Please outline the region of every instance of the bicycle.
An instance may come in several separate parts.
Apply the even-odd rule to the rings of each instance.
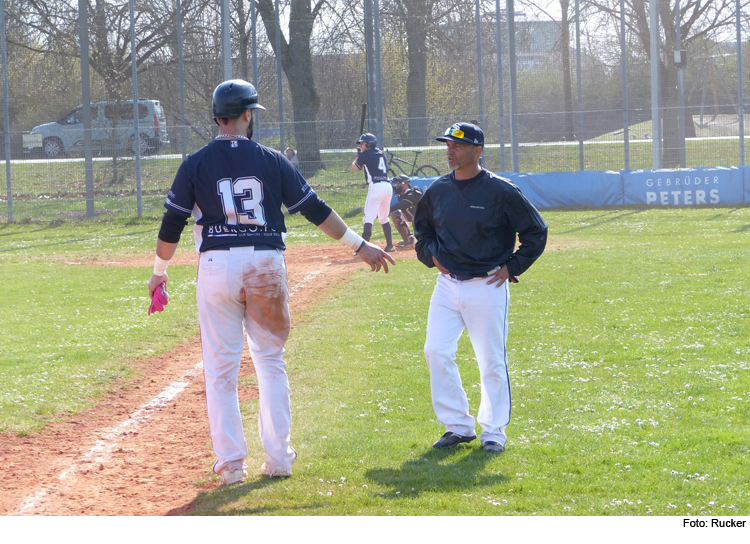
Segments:
[[[413,163],[396,156],[394,153],[386,149],[384,152],[388,160],[387,165],[387,172],[389,177],[392,178],[396,176],[396,168],[409,177],[436,177],[441,175],[438,169],[431,165],[423,165],[417,168],[417,163],[418,155],[424,151],[418,150],[413,151],[415,154]],[[398,163],[402,163],[411,167],[411,172],[409,173]]]

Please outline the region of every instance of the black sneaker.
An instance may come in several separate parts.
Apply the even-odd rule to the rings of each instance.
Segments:
[[[459,443],[467,443],[472,441],[477,438],[474,436],[469,437],[460,435],[456,433],[450,432],[446,432],[437,442],[433,444],[433,448],[440,449],[447,449],[456,447]]]
[[[396,250],[396,248],[395,247],[391,245],[392,246],[387,246],[385,249],[384,247],[384,251],[388,253],[395,252]]]
[[[496,442],[492,441],[488,441],[483,444],[483,451],[490,453],[502,453],[504,450],[504,446]]]

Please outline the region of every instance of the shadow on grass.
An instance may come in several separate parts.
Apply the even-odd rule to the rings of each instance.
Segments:
[[[624,213],[618,212],[612,212],[617,214],[617,216],[606,219],[602,219],[595,223],[590,224],[585,226],[577,227],[564,232],[558,233],[559,234],[569,234],[575,232],[584,230],[602,225],[608,223],[614,222],[622,219],[629,216],[641,213],[646,210],[639,209]],[[598,219],[612,214],[601,214],[593,219]]]
[[[161,216],[144,216],[140,218],[132,218],[125,222],[125,226],[134,226],[149,225],[161,220]]]
[[[605,211],[596,215],[582,219],[582,221],[586,221],[587,222],[599,220],[602,218],[612,216],[621,213],[621,211],[619,210],[608,210],[610,211]]]
[[[57,242],[43,243],[33,245],[29,245],[21,247],[14,247],[0,250],[0,253],[4,253],[29,249],[38,249],[46,247],[64,246],[65,245],[93,240],[97,238],[110,239],[130,237],[153,232],[149,228],[148,230],[119,234],[99,236],[93,235],[87,237],[61,241]],[[37,230],[45,230],[51,227],[46,227]]]
[[[226,487],[221,487],[201,493],[192,501],[184,506],[178,507],[168,512],[166,516],[185,515],[242,515],[265,514],[273,513],[277,508],[262,506],[251,508],[238,508],[221,511],[222,506],[229,503],[233,503],[242,498],[269,486],[277,484],[283,484],[284,479],[271,479],[263,477],[255,480],[249,480],[243,483]],[[285,512],[290,508],[284,507]]]
[[[30,233],[43,231],[60,227],[62,225],[65,223],[63,220],[57,219],[49,222],[32,230],[24,230],[22,233],[18,232],[12,232],[0,234],[0,236],[8,236],[21,234],[26,235]],[[12,224],[10,223],[5,223],[0,229],[3,230]]]
[[[733,208],[723,213],[719,213],[716,215],[710,218],[707,220],[712,221],[716,220],[723,219],[725,215],[730,214],[737,212],[740,208]]]
[[[369,469],[365,474],[365,478],[391,489],[383,495],[388,498],[400,498],[418,495],[423,492],[452,492],[464,490],[475,490],[479,486],[491,485],[508,481],[508,477],[500,473],[482,474],[487,463],[498,458],[498,454],[484,452],[481,447],[468,448],[460,447],[446,450],[431,449],[418,458],[406,461],[402,465],[400,469],[386,468]],[[470,453],[464,454],[468,449]]]
[[[364,212],[362,207],[355,207],[343,214],[342,218],[347,219],[360,215]]]

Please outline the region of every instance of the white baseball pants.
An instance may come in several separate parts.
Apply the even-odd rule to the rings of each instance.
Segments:
[[[389,216],[390,206],[393,194],[393,188],[389,182],[379,182],[370,184],[364,208],[364,215],[363,222],[373,224],[376,217],[382,225],[389,222]]]
[[[290,443],[291,414],[289,385],[283,355],[290,328],[286,267],[282,250],[256,251],[254,247],[241,247],[223,251],[201,252],[197,284],[197,297],[206,389],[206,400],[213,448],[218,458],[213,470],[218,474],[229,462],[243,460],[247,454],[237,389],[237,384],[244,341],[243,326],[247,333],[248,344],[257,377],[259,392],[259,432],[266,455],[265,460],[270,469],[290,470],[296,454]]]
[[[476,436],[475,419],[469,414],[469,404],[455,360],[458,341],[466,327],[475,353],[480,373],[481,397],[477,419],[483,430],[480,438],[482,443],[492,441],[504,445],[507,440],[505,429],[510,420],[511,408],[510,382],[507,370],[506,344],[508,331],[507,319],[510,296],[507,282],[498,288],[496,283],[487,286],[487,277],[463,281],[455,280],[444,274],[440,273],[430,302],[425,347],[425,355],[429,366],[433,407],[438,420],[450,431],[465,436]]]

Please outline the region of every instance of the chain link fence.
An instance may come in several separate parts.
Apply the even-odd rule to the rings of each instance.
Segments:
[[[463,0],[362,0],[330,3],[315,13],[298,0],[216,1],[91,2],[84,28],[89,38],[91,157],[85,153],[78,1],[3,0],[4,108],[0,153],[6,167],[6,183],[0,186],[0,221],[63,220],[101,215],[150,216],[161,215],[164,198],[182,158],[208,142],[218,131],[211,118],[211,91],[226,77],[222,62],[221,5],[225,2],[231,14],[231,75],[256,83],[264,107],[253,138],[270,147],[296,154],[302,172],[313,187],[343,213],[363,206],[363,175],[350,171],[360,131],[374,132],[388,153],[390,172],[417,176],[447,173],[444,147],[433,139],[455,121],[476,121],[487,133],[483,164],[494,172],[542,172],[654,168],[654,143],[660,145],[659,167],[744,166],[744,99],[742,53],[747,47],[746,0],[633,2],[623,0],[526,2]],[[660,5],[660,102],[654,107],[650,55],[635,24],[651,3]],[[136,44],[138,120],[133,109],[132,43]],[[705,16],[688,24],[689,12],[706,4]],[[276,28],[280,28],[281,64],[276,62]],[[654,114],[659,122],[661,140],[654,142]],[[309,35],[299,35],[302,24],[309,24]],[[368,104],[363,128],[361,104]],[[675,26],[682,29],[681,41],[675,37]]]

